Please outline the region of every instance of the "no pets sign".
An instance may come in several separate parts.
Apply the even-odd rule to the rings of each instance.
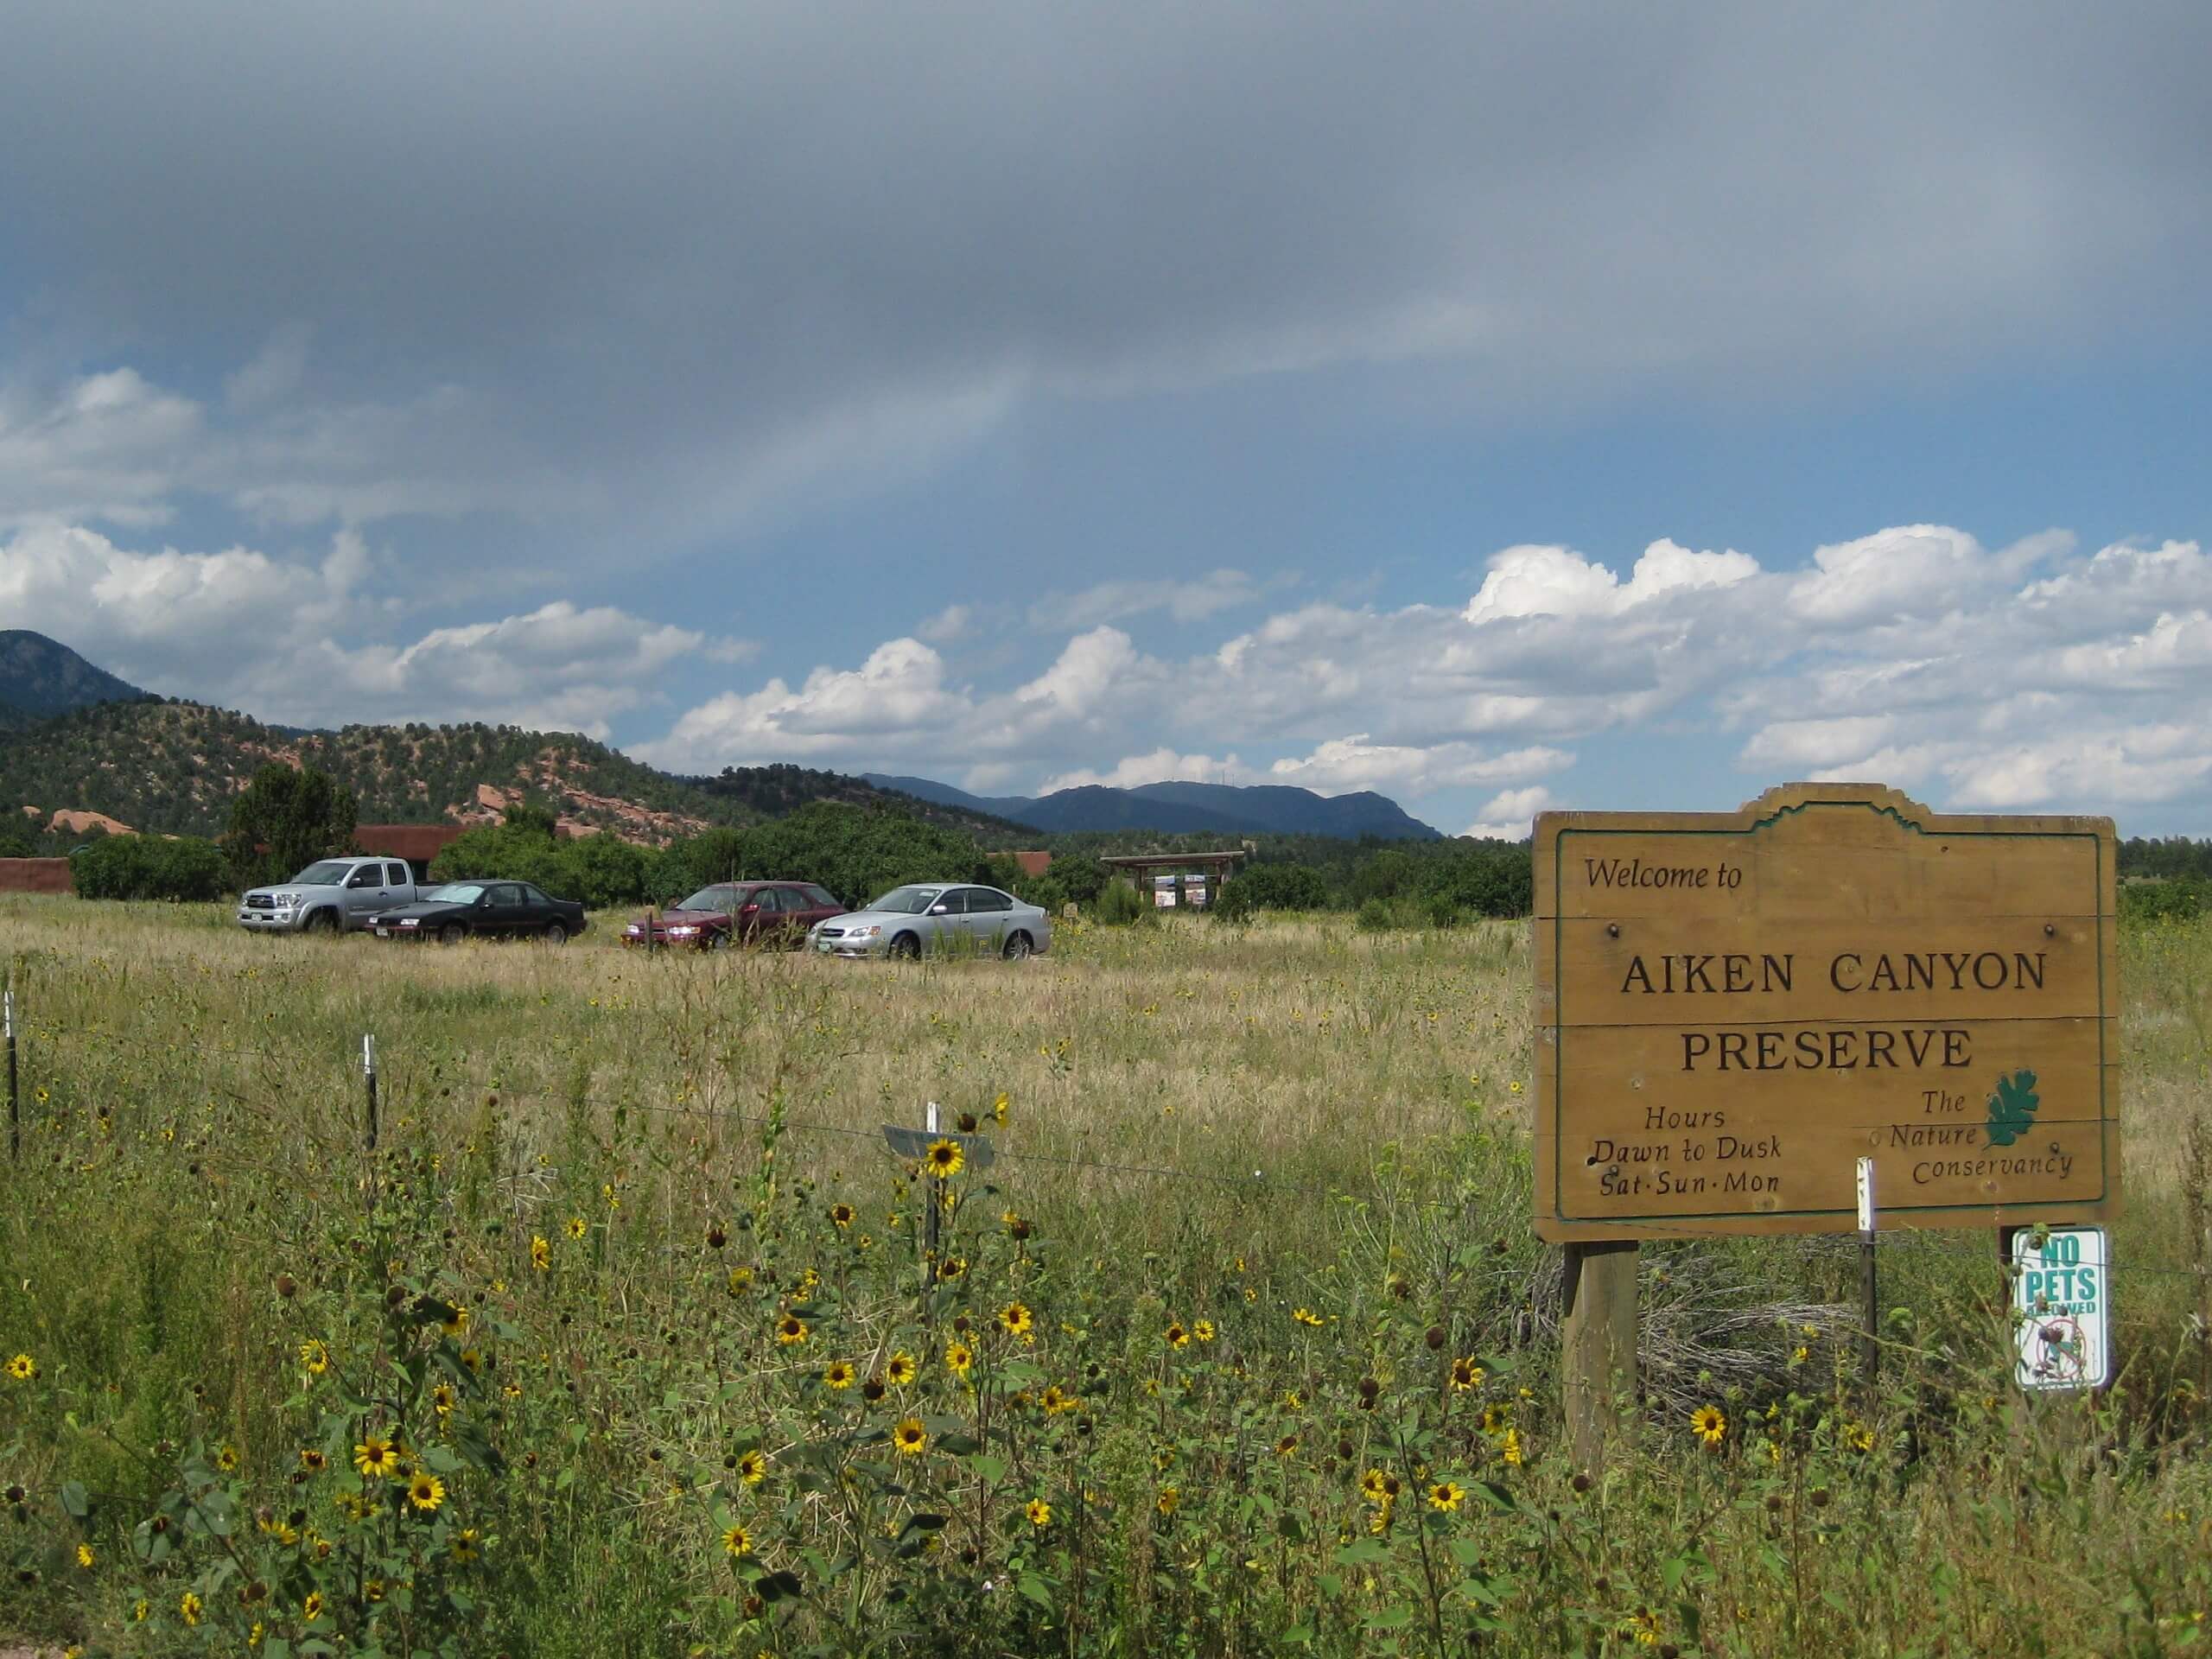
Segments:
[[[2016,1378],[2020,1387],[2031,1391],[2094,1389],[2104,1387],[2110,1376],[2109,1316],[2110,1280],[2105,1232],[2101,1227],[2084,1226],[2020,1230],[2013,1237]]]

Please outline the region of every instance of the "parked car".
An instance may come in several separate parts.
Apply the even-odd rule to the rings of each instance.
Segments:
[[[416,902],[376,916],[375,931],[378,938],[435,938],[442,944],[454,944],[469,937],[537,937],[557,945],[582,932],[587,925],[582,904],[550,897],[531,883],[509,880],[450,882],[432,890]]]
[[[400,859],[376,855],[321,860],[284,883],[251,889],[242,895],[235,918],[250,931],[310,932],[368,928],[378,914],[414,901],[420,896],[408,864]]]
[[[999,889],[972,885],[924,883],[904,886],[877,899],[864,909],[836,916],[815,926],[808,936],[808,945],[820,952],[851,957],[884,956],[914,958],[925,951],[988,953],[1015,960],[1050,949],[1051,930],[1048,912]]]
[[[798,944],[814,925],[841,913],[842,908],[832,894],[817,885],[792,881],[718,883],[702,889],[657,917],[641,918],[626,925],[622,942],[626,945],[652,945],[702,949],[724,949],[734,943]]]

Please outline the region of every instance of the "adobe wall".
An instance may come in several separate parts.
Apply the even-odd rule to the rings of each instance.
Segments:
[[[0,858],[0,892],[67,894],[74,892],[69,861],[62,857],[43,858]]]

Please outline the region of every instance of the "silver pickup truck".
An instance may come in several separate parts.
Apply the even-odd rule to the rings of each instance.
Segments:
[[[416,902],[419,895],[407,862],[395,858],[373,856],[328,859],[313,864],[287,882],[249,890],[241,897],[236,920],[251,931],[310,932],[368,928],[378,913]]]

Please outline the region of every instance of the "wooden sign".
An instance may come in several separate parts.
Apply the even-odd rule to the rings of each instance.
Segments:
[[[1730,814],[1547,812],[1535,823],[1537,997],[1535,1229],[1554,1241],[1619,1240],[1697,1234],[1849,1231],[1856,1228],[1856,1160],[1875,1159],[1882,1226],[1953,1227],[2108,1220],[2120,1205],[2114,832],[2109,818],[1940,815],[1877,785],[1793,784]]]

